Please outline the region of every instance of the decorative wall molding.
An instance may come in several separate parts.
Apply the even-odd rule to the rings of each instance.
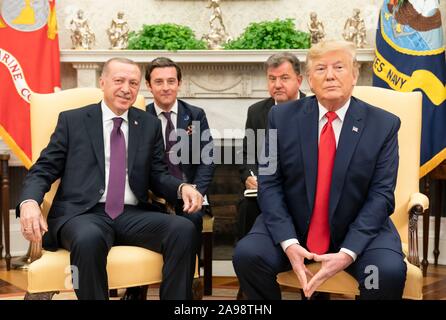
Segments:
[[[129,58],[139,63],[146,63],[160,56],[166,56],[179,63],[264,63],[270,55],[282,51],[287,51],[291,52],[297,56],[301,62],[305,62],[307,50],[301,49],[297,50],[182,50],[177,52],[162,50],[69,50],[60,50],[60,58],[62,63],[71,62],[69,63],[82,62],[87,63],[104,62],[112,57],[122,57]],[[359,63],[373,61],[374,57],[374,48],[357,49],[357,58]]]

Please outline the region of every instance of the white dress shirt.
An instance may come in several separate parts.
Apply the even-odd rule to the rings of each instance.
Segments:
[[[103,100],[101,103],[103,126],[104,151],[105,161],[105,191],[99,201],[105,203],[108,190],[109,173],[110,163],[110,137],[113,127],[113,118],[119,117],[110,110],[107,106]],[[128,172],[128,168],[126,165],[126,175],[125,188],[124,203],[128,205],[137,205],[138,201],[136,197],[132,191],[129,185]],[[124,134],[126,147],[126,157],[129,158],[127,153],[128,149],[128,111],[127,111],[120,116],[124,120],[121,125],[121,130]]]
[[[336,143],[336,148],[338,145],[339,139],[342,127],[345,117],[347,111],[350,104],[350,98],[340,109],[336,110],[337,118],[332,122],[332,126],[334,131]],[[318,139],[318,143],[319,143],[321,132],[324,126],[328,120],[325,114],[329,111],[324,106],[319,103],[318,102],[319,112]],[[281,242],[282,249],[285,251],[289,246],[296,243],[299,244],[298,240],[296,238],[292,238]],[[357,254],[350,250],[345,248],[341,248],[340,251],[344,252],[351,256],[355,262]]]
[[[156,115],[161,122],[162,126],[162,133],[165,144],[166,146],[166,141],[165,132],[167,124],[167,118],[161,113],[166,111],[156,105],[154,101],[154,106],[156,114]],[[174,128],[175,132],[177,128],[178,107],[178,100],[175,100],[175,102],[172,107],[170,111],[171,111],[171,118]]]

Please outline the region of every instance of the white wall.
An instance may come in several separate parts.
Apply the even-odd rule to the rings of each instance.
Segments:
[[[60,41],[61,49],[67,49],[71,47],[70,33],[68,29],[70,20],[78,9],[82,9],[96,35],[96,44],[95,49],[106,49],[110,46],[105,32],[110,25],[111,19],[116,17],[117,11],[121,10],[125,12],[127,20],[132,30],[139,30],[143,24],[152,24],[169,22],[186,25],[193,28],[198,38],[209,31],[209,18],[212,10],[206,8],[208,0],[68,0],[57,0],[57,9],[60,32]],[[352,13],[353,8],[360,8],[368,30],[367,38],[370,46],[374,46],[374,40],[378,11],[381,5],[382,0],[238,0],[221,0],[221,6],[224,22],[230,35],[234,37],[238,36],[250,22],[256,22],[281,18],[294,18],[297,26],[301,31],[306,31],[310,12],[315,11],[325,27],[327,38],[340,39],[345,21]],[[443,21],[446,21],[446,0],[440,0]]]

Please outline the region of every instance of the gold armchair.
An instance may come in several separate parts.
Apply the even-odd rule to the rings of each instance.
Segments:
[[[422,272],[419,266],[417,224],[418,217],[429,207],[429,201],[427,197],[419,192],[419,175],[421,132],[422,96],[420,92],[403,93],[377,87],[357,86],[353,92],[354,96],[397,115],[401,120],[401,126],[398,134],[399,146],[399,165],[397,182],[395,194],[395,211],[391,217],[400,235],[404,251],[406,255],[407,275],[403,298],[420,300],[423,296],[422,290],[423,284]],[[359,295],[358,284],[354,278],[345,272],[340,272],[319,287],[317,291],[350,295]],[[302,288],[293,271],[279,273],[277,279],[279,284],[292,287]],[[320,269],[320,263],[311,263],[308,268],[314,273]]]
[[[58,116],[60,112],[100,101],[103,96],[102,90],[95,88],[78,88],[58,92],[53,94],[33,94],[31,100],[31,112],[32,160],[36,161],[41,151],[47,144],[56,125]],[[161,254],[142,248],[130,246],[114,246],[108,254],[107,268],[109,288],[113,289],[152,284],[161,282],[162,274],[163,258]],[[28,270],[28,285],[25,299],[36,300],[51,299],[55,293],[72,288],[69,252],[63,249],[53,252],[42,250],[41,243],[31,245],[31,263]],[[59,183],[57,180],[45,197],[42,207],[42,212],[46,218]],[[139,94],[135,106],[143,110],[145,105],[143,96]]]

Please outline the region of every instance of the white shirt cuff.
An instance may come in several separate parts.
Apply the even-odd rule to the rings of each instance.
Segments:
[[[299,241],[295,238],[291,238],[293,239],[289,239],[281,242],[280,244],[284,252],[285,252],[288,247],[293,244],[299,244]]]
[[[39,205],[36,200],[32,199],[28,199],[23,201],[20,203],[19,209],[21,209],[22,205],[27,202],[33,202],[39,206]]]
[[[343,252],[347,254],[352,257],[353,261],[355,261],[357,257],[357,254],[350,250],[345,248],[341,248],[340,251],[341,252]]]

